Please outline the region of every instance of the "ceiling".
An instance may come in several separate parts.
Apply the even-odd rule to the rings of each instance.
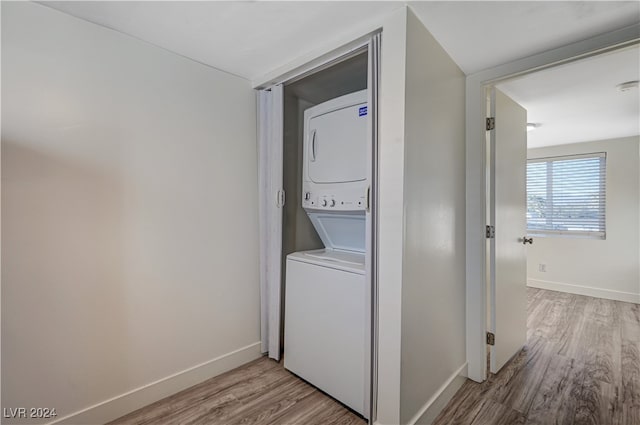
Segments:
[[[252,80],[280,67],[313,50],[322,47],[333,39],[340,40],[350,36],[359,28],[368,28],[396,8],[403,7],[400,2],[317,2],[295,1],[286,2],[254,1],[90,1],[56,1],[40,3],[89,21],[114,29],[221,70]]]
[[[517,79],[498,84],[497,87],[527,109],[528,122],[542,124],[539,128],[528,133],[528,147],[533,148],[553,145],[636,136],[640,134],[640,90],[637,88],[622,92],[615,87],[621,83],[640,79],[640,47],[636,46],[600,55],[533,73]]]
[[[412,2],[390,1],[193,1],[54,1],[41,4],[132,36],[202,63],[253,81],[309,53],[366,31],[396,9],[408,4],[443,47],[467,75],[472,73],[618,29],[640,23],[640,1],[432,1]],[[543,123],[542,127],[529,134],[530,147],[625,136],[638,133],[638,90],[620,94],[614,87],[620,82],[638,79],[639,53],[637,49],[598,57],[536,73],[501,85],[502,89],[528,109],[530,121]]]
[[[333,40],[342,40],[380,21],[382,17],[407,3],[378,1],[331,1],[327,2],[301,1],[276,2],[266,1],[249,2],[229,1],[184,2],[178,1],[53,1],[42,4],[98,24],[114,29],[208,65],[251,80],[255,80],[305,54],[325,46]],[[449,1],[445,2],[408,2],[414,11],[463,71],[467,74],[637,23],[640,19],[640,2],[595,1],[553,1],[471,2]]]
[[[454,1],[434,2],[428,1],[410,3],[425,25],[466,74],[470,74],[518,59],[526,57],[640,22],[640,2],[598,1]]]

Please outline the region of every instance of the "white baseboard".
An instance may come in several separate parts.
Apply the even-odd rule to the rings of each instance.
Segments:
[[[467,363],[465,362],[458,370],[451,375],[448,379],[438,390],[408,422],[408,425],[427,425],[431,424],[467,379]]]
[[[631,293],[584,286],[558,282],[533,279],[527,279],[527,286],[531,287],[575,294],[626,302],[635,303],[640,303],[640,293]]]
[[[257,342],[244,347],[148,384],[68,415],[52,422],[49,424],[103,424],[199,383],[261,357],[261,343]]]

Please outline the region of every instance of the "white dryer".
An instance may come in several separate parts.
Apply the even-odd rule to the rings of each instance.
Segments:
[[[316,211],[339,212],[344,211],[353,212],[358,211],[363,215],[366,208],[368,183],[366,146],[368,138],[368,118],[367,91],[363,90],[331,100],[306,110],[304,114],[303,177],[302,207],[308,212]]]
[[[367,338],[366,309],[368,304],[365,275],[365,216],[368,184],[366,154],[368,127],[367,95],[366,90],[334,99],[306,110],[304,115],[303,182],[302,205],[326,248],[321,250],[299,252],[288,255],[286,263],[285,334],[284,366],[288,369],[366,417],[366,380]]]

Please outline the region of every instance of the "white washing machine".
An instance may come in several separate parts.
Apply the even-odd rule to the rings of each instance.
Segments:
[[[368,127],[367,95],[366,90],[334,99],[306,110],[304,115],[303,182],[302,205],[326,248],[321,250],[298,252],[288,255],[286,263],[285,330],[284,367],[296,374],[364,416],[367,396],[366,377],[368,330],[366,315],[368,306],[365,269],[365,231],[368,185],[366,155]]]
[[[284,366],[289,370],[364,416],[365,387],[365,311],[366,303],[364,255],[328,250],[319,250],[294,253],[288,256],[286,266],[285,345]]]

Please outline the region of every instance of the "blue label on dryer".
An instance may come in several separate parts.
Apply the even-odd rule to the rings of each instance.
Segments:
[[[364,106],[359,108],[359,116],[366,116],[368,112],[367,106]]]

